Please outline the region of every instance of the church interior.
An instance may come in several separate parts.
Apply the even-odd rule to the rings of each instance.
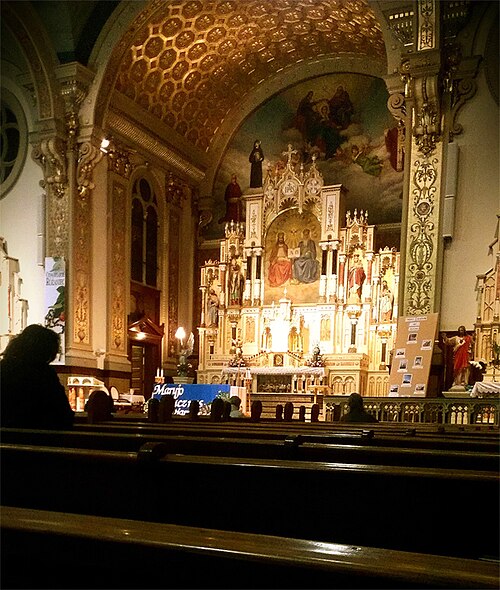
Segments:
[[[142,560],[179,559],[173,575],[177,584],[195,562],[216,580],[216,564],[239,576],[249,568],[255,547],[263,547],[245,587],[265,587],[259,578],[271,570],[293,583],[288,567],[297,569],[296,587],[457,587],[498,587],[498,445],[500,376],[499,5],[495,0],[96,0],[32,1],[1,1],[0,352],[29,325],[42,324],[59,334],[61,346],[54,365],[82,430],[78,440],[32,434],[32,444],[58,447],[58,459],[27,448],[28,439],[6,429],[2,434],[7,471],[22,479],[67,468],[79,485],[64,498],[50,485],[33,505],[19,485],[5,484],[2,532],[11,541],[5,555],[20,565],[15,539],[23,539],[42,579],[55,589],[46,563],[36,556],[36,538],[67,557],[71,547],[87,550],[78,530],[97,528],[117,560],[126,556],[123,544],[105,531],[128,526]],[[374,493],[358,494],[361,481],[348,479],[343,497],[382,503],[382,488],[395,484],[393,510],[412,511],[404,468],[431,481],[419,500],[436,522],[443,517],[432,505],[432,494],[458,494],[449,505],[460,511],[459,501],[479,492],[491,502],[491,514],[474,516],[483,541],[460,549],[452,537],[476,536],[472,523],[459,526],[449,517],[435,539],[407,538],[380,517],[374,520],[388,538],[350,535],[338,498],[324,489],[329,477],[311,468],[311,485],[319,510],[338,515],[338,538],[326,532],[334,516],[313,528],[298,514],[289,526],[268,526],[274,515],[268,506],[257,518],[251,505],[261,483],[286,497],[286,486],[255,464],[245,477],[228,465],[234,451],[218,451],[205,423],[169,419],[171,453],[181,453],[162,473],[181,481],[178,492],[213,499],[219,483],[244,514],[233,521],[175,513],[166,507],[153,514],[149,500],[156,491],[174,504],[176,495],[154,471],[161,447],[139,450],[144,486],[127,471],[127,490],[120,485],[121,469],[84,437],[104,437],[97,424],[86,424],[92,388],[116,392],[113,437],[137,420],[168,421],[153,394],[170,385],[236,387],[248,422],[255,420],[253,437],[269,449],[260,461],[320,457],[320,445],[366,445],[369,437],[411,449],[415,433],[430,439],[417,453],[434,453],[430,459],[386,458],[371,439],[371,452],[344,460],[389,465],[402,474],[363,475]],[[353,433],[340,423],[353,393],[362,394],[365,409],[381,423]],[[72,493],[84,507],[107,466],[114,500],[106,500],[101,509],[73,507]],[[274,450],[280,410],[292,403],[303,412],[286,424],[284,450]],[[230,436],[241,457],[255,457],[239,438],[242,424],[226,424],[215,436]],[[412,552],[408,572],[389,573],[389,551]],[[68,549],[54,531],[63,517],[48,512],[79,513],[66,521]],[[57,445],[82,448],[80,473]],[[371,547],[349,561],[334,542]],[[26,507],[43,511],[37,533],[21,510]],[[37,583],[28,573],[18,578],[13,566],[5,569],[9,583]],[[174,437],[195,435],[207,438],[203,451]],[[314,563],[314,539],[326,556],[323,571]],[[287,465],[282,475],[291,486],[304,480]],[[207,528],[200,550],[189,526]],[[156,536],[175,540],[150,554]],[[151,423],[133,436],[160,436]],[[199,465],[180,458],[183,453],[206,456]],[[212,542],[221,550],[219,560],[205,552]],[[114,452],[138,452],[130,440]],[[324,441],[327,425],[339,440]],[[29,477],[21,466],[40,464]],[[94,556],[106,583],[116,587]],[[141,508],[128,512],[125,496]],[[272,534],[291,543],[273,546]],[[368,564],[384,563],[383,576]],[[205,459],[213,452],[219,472]],[[477,459],[459,457],[467,448]],[[147,530],[147,520],[164,529]],[[135,574],[126,588],[141,583]],[[448,443],[438,439],[448,427]],[[446,484],[438,469],[449,470]],[[282,504],[295,512],[291,499]],[[365,531],[361,517],[352,519]]]

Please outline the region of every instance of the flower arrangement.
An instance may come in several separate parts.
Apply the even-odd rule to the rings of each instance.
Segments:
[[[313,351],[313,353],[310,359],[305,362],[306,367],[307,366],[314,367],[323,367],[325,366],[325,362],[323,357],[318,346],[316,346]]]
[[[246,367],[247,365],[246,360],[241,356],[237,355],[230,359],[229,364],[230,367]]]
[[[189,376],[192,372],[193,367],[191,363],[187,362],[181,355],[181,361],[176,365],[177,371],[177,375],[180,376],[185,377]]]
[[[235,355],[230,359],[229,364],[230,367],[247,367],[247,362],[243,357],[242,348],[243,342],[239,339],[233,339],[231,350]]]

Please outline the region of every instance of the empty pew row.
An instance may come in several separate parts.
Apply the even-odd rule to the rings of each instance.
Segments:
[[[149,429],[131,428],[123,432],[110,429],[83,431],[58,431],[2,428],[0,432],[2,443],[17,444],[138,452],[145,443],[163,444],[165,453],[277,459],[292,459],[300,461],[314,461],[428,467],[447,469],[481,470],[498,472],[500,468],[500,453],[478,451],[404,448],[400,440],[391,447],[366,444],[367,431],[360,429],[351,431],[342,438],[300,435],[287,435],[283,433],[278,438],[257,438],[258,432],[254,432],[254,438],[240,438],[235,430],[223,433],[218,436],[205,436],[195,431],[171,432],[156,428]]]
[[[138,453],[4,444],[0,444],[2,467],[2,503],[12,506],[77,513],[290,537],[468,558],[498,558],[499,552],[499,479],[497,474],[483,471],[260,459],[166,454],[162,444],[147,444]],[[231,510],[228,506],[237,504],[238,508]]]
[[[1,513],[2,555],[2,588],[270,588],[413,588],[498,588],[498,565],[492,562],[405,552],[399,551],[288,538],[122,519],[26,509],[4,506]]]

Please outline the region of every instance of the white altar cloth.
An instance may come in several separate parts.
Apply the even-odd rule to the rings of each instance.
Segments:
[[[471,391],[471,397],[482,397],[492,395],[496,395],[500,394],[500,382],[481,382],[477,381],[474,385]]]

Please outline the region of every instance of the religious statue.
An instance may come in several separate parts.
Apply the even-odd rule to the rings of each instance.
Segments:
[[[240,186],[237,181],[237,176],[233,174],[230,181],[226,187],[224,197],[226,208],[225,215],[219,219],[219,223],[234,221],[234,222],[238,222],[242,221],[242,208],[241,201],[242,191]]]
[[[191,332],[189,337],[184,347],[182,344],[182,340],[181,340],[179,357],[177,367],[177,371],[178,375],[186,377],[192,368],[192,364],[188,362],[188,357],[192,354],[194,347],[194,334]]]
[[[349,271],[348,277],[349,295],[349,300],[352,302],[361,303],[362,287],[366,277],[362,262],[358,253],[354,253],[352,261],[352,265]]]
[[[264,159],[264,154],[262,149],[260,140],[255,140],[253,148],[249,156],[249,161],[251,165],[250,180],[250,188],[258,188],[262,187],[262,181],[263,177],[262,170],[262,163]]]
[[[472,356],[473,336],[466,334],[465,326],[461,325],[458,329],[458,335],[450,337],[443,333],[443,341],[445,344],[453,347],[453,387],[461,388],[465,389],[468,383],[470,368],[470,363]]]
[[[386,280],[382,280],[382,286],[380,300],[380,305],[381,321],[389,321],[392,319],[393,301],[393,296],[391,291],[389,288]]]
[[[272,334],[270,326],[266,326],[262,335],[262,350],[268,351],[272,350]]]
[[[244,277],[241,268],[241,262],[240,258],[233,257],[231,260],[229,270],[229,305],[241,305],[244,287]]]
[[[208,326],[217,326],[218,322],[219,297],[213,288],[212,288],[209,295],[208,300]]]

